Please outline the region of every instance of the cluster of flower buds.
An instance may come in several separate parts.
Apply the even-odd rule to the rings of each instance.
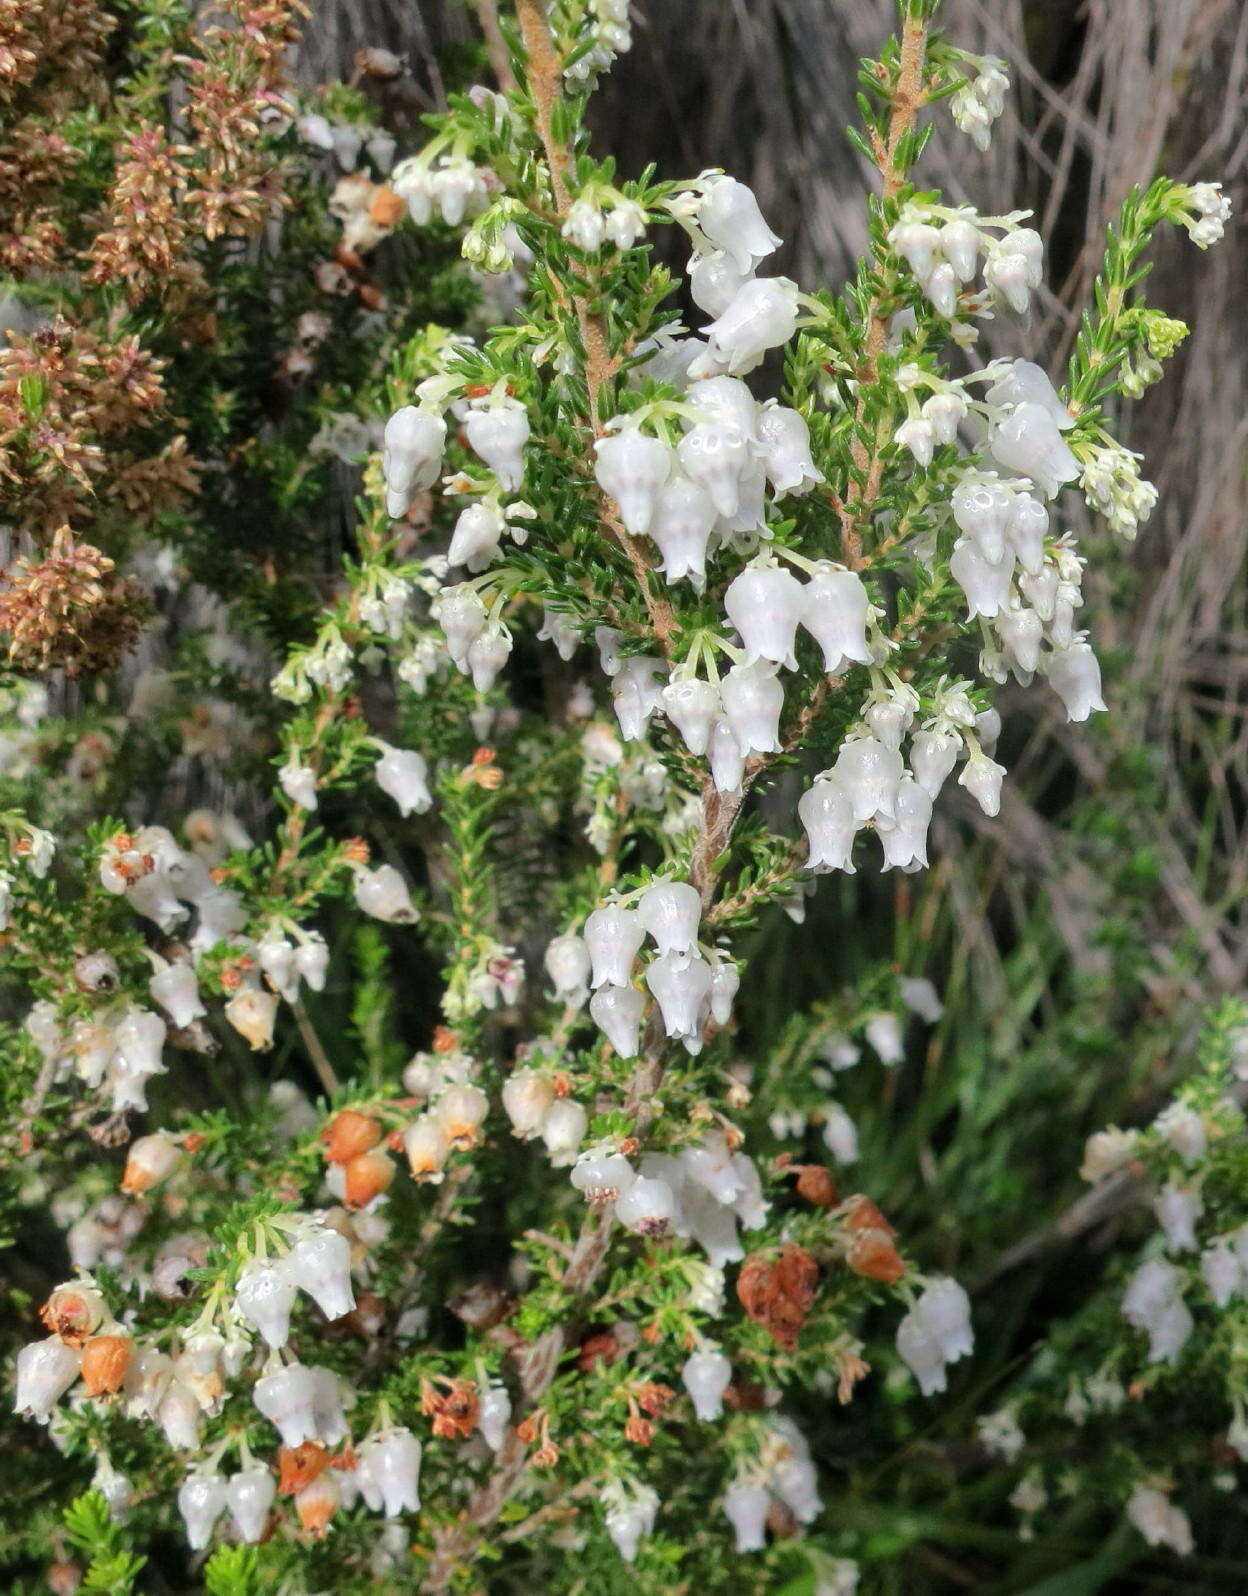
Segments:
[[[472,1082],[473,1060],[463,1053],[418,1054],[404,1071],[404,1082],[409,1092],[426,1103],[423,1112],[407,1126],[402,1140],[412,1176],[419,1182],[439,1183],[452,1150],[470,1151],[481,1140],[481,1130],[489,1109],[488,1096]]]
[[[502,1103],[515,1135],[524,1140],[541,1138],[554,1167],[565,1167],[573,1162],[583,1142],[588,1129],[588,1115],[583,1106],[567,1095],[566,1084],[556,1075],[531,1067],[521,1067],[509,1075],[502,1088]]]
[[[705,1252],[712,1268],[719,1269],[745,1256],[738,1235],[738,1223],[746,1230],[758,1229],[765,1223],[768,1205],[763,1197],[757,1168],[745,1152],[731,1150],[724,1135],[717,1133],[678,1154],[645,1154],[637,1169],[609,1143],[583,1151],[571,1170],[571,1184],[596,1206],[614,1205],[616,1219],[641,1235],[672,1235],[691,1240]]]
[[[725,1491],[723,1506],[735,1535],[737,1553],[748,1553],[765,1549],[767,1523],[774,1503],[778,1503],[801,1524],[811,1524],[823,1508],[817,1487],[817,1475],[807,1443],[798,1426],[782,1414],[770,1417],[758,1459],[738,1475]]]
[[[561,229],[562,236],[585,253],[596,253],[608,242],[621,251],[631,248],[644,236],[647,222],[645,210],[637,201],[606,185],[592,184],[582,188],[571,206]]]
[[[896,1334],[896,1350],[914,1374],[925,1396],[946,1390],[946,1371],[948,1365],[971,1353],[973,1346],[969,1301],[963,1288],[950,1277],[930,1278],[914,1305],[901,1321]]]
[[[964,57],[967,68],[974,69],[974,76],[968,76],[950,98],[950,111],[957,126],[971,137],[980,150],[985,151],[990,147],[992,125],[1003,112],[1009,85],[1004,62],[994,56],[974,57],[968,55]]]
[[[1163,1546],[1182,1556],[1188,1555],[1195,1549],[1191,1525],[1188,1515],[1172,1501],[1167,1490],[1152,1484],[1140,1484],[1135,1487],[1126,1505],[1126,1518],[1150,1546]]]
[[[992,218],[981,217],[971,207],[952,208],[919,200],[907,201],[889,234],[889,245],[902,257],[936,314],[955,323],[955,332],[969,341],[975,336],[972,328],[956,321],[960,311],[986,314],[993,303],[1005,303],[1019,314],[1026,314],[1032,292],[1039,288],[1043,279],[1043,241],[1036,230],[1018,225],[1027,212]],[[965,291],[978,271],[981,254],[986,295],[978,296]]]

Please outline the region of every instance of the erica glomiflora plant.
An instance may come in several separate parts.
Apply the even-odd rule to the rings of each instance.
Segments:
[[[584,94],[630,39],[625,5],[516,0],[516,90],[463,95],[387,182],[341,180],[334,197],[350,257],[396,226],[463,228],[462,253],[516,308],[488,337],[429,325],[403,344],[373,398],[385,443],[368,461],[344,578],[272,678],[282,720],[273,824],[255,843],[227,813],[144,810],[53,836],[38,813],[5,812],[4,922],[11,964],[32,990],[10,1052],[27,1085],[10,1144],[66,1225],[74,1273],[42,1306],[44,1331],[17,1356],[16,1404],[103,1493],[76,1505],[67,1528],[121,1590],[140,1576],[127,1551],[179,1517],[213,1591],[417,1589],[772,1589],[784,1570],[826,1594],[855,1588],[801,1424],[812,1400],[849,1403],[881,1362],[935,1395],[975,1345],[967,1292],[932,1260],[912,1256],[871,1196],[842,1189],[846,1173],[775,1151],[815,1121],[835,1164],[856,1161],[855,1131],[830,1082],[867,1044],[885,1068],[904,1056],[903,1014],[940,1015],[930,982],[891,975],[858,1011],[798,1018],[779,1074],[741,1055],[732,1024],[746,928],[800,903],[821,873],[924,868],[933,809],[951,776],[991,815],[1001,803],[994,686],[1034,678],[1074,722],[1105,708],[1094,644],[1078,626],[1084,561],[1061,513],[1075,491],[1130,538],[1156,495],[1106,429],[1105,399],[1153,381],[1185,330],[1139,298],[1142,251],[1163,221],[1213,243],[1228,210],[1216,187],[1160,181],[1125,204],[1069,369],[1055,381],[1030,361],[975,361],[980,321],[1023,316],[1042,285],[1044,244],[1023,213],[988,217],[917,187],[912,174],[944,101],[980,143],[1004,103],[1001,64],[965,55],[932,32],[934,0],[902,0],[900,33],[863,72],[861,150],[879,171],[866,260],[838,297],[769,272],[778,244],[749,188],[718,170],[681,183],[621,178],[588,150]],[[398,960],[438,1014],[416,1017],[428,1043],[403,1067],[389,960]],[[315,1067],[328,1100],[315,1107],[288,1079],[251,1091],[249,1056],[276,1048]],[[364,136],[349,120],[310,110],[298,128],[351,164]],[[95,1141],[127,1146],[105,1172],[55,1135],[102,1112]],[[793,767],[811,772],[791,814],[750,800]],[[649,252],[662,227],[688,242],[683,286]],[[243,1083],[205,1057],[216,1037]]]

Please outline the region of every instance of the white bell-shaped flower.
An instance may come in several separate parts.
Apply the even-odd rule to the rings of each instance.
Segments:
[[[898,750],[905,734],[910,730],[919,701],[913,690],[907,687],[891,686],[873,693],[865,704],[863,718],[873,735],[889,749]]]
[[[669,583],[687,577],[700,594],[705,585],[708,544],[718,516],[716,506],[702,487],[683,474],[676,474],[667,481],[659,492],[650,524],[649,533],[663,558],[663,576]]]
[[[646,656],[632,656],[622,662],[613,679],[613,703],[621,734],[626,741],[635,741],[644,734],[649,718],[661,705],[661,687],[656,679],[665,668],[663,661]]]
[[[1200,1262],[1202,1277],[1216,1306],[1224,1307],[1238,1294],[1242,1294],[1244,1286],[1244,1273],[1241,1261],[1226,1239],[1220,1238],[1202,1252]]]
[[[931,427],[934,443],[938,446],[956,445],[959,425],[968,413],[968,404],[960,393],[950,390],[934,393],[925,400],[921,408],[922,419]]]
[[[235,1290],[234,1307],[244,1319],[256,1328],[269,1346],[276,1349],[285,1346],[289,1337],[290,1323],[297,1287],[282,1259],[275,1263],[257,1261],[246,1266],[240,1275]]]
[[[405,1427],[393,1427],[380,1432],[363,1443],[358,1453],[359,1463],[381,1496],[386,1518],[397,1518],[401,1513],[419,1511],[419,1481],[422,1456],[421,1442]]]
[[[974,1341],[971,1323],[969,1298],[958,1282],[949,1277],[938,1277],[930,1280],[915,1306],[925,1327],[939,1343],[946,1361],[953,1362],[972,1353]]]
[[[644,208],[634,200],[625,198],[616,202],[607,215],[606,230],[608,238],[620,250],[629,249],[645,236],[647,217]]]
[[[1040,663],[1040,650],[1043,637],[1043,625],[1035,611],[1012,601],[1000,609],[993,623],[1002,645],[1005,662],[1021,676],[1029,679]]]
[[[864,1036],[869,1045],[875,1050],[882,1064],[891,1068],[904,1060],[904,1033],[901,1019],[896,1014],[889,1011],[877,1011],[868,1017],[864,1025]]]
[[[404,1133],[404,1151],[413,1177],[420,1181],[428,1181],[435,1184],[441,1181],[443,1169],[450,1152],[450,1143],[445,1130],[437,1118],[430,1112],[421,1115],[407,1127]]]
[[[992,432],[989,447],[994,458],[1005,468],[1027,476],[1047,498],[1053,498],[1064,484],[1079,477],[1080,467],[1048,409],[1033,402],[1026,402],[1016,407]]]
[[[972,750],[958,782],[974,797],[984,814],[990,817],[996,816],[1000,811],[1001,792],[1005,769],[983,753]]]
[[[741,792],[745,765],[745,755],[728,721],[721,716],[712,726],[709,741],[709,754],[712,777],[716,790],[722,794],[737,794]]]
[[[815,871],[840,870],[850,874],[855,873],[852,857],[853,844],[858,828],[851,800],[837,779],[817,779],[798,801],[798,816],[806,831],[810,850],[805,867]]]
[[[26,1413],[41,1423],[46,1422],[56,1404],[77,1379],[81,1369],[82,1355],[80,1350],[67,1346],[57,1335],[23,1346],[16,1359],[16,1387],[13,1410],[20,1414]]]
[[[631,986],[603,985],[596,990],[590,1002],[590,1015],[618,1055],[624,1059],[636,1057],[639,1050],[641,1024],[645,1003],[642,993]]]
[[[473,573],[482,572],[496,558],[506,524],[498,505],[485,501],[470,505],[462,511],[456,522],[447,555],[448,565],[463,566]]]
[[[991,706],[975,717],[974,730],[984,752],[990,756],[994,756],[1001,731],[1001,718],[998,710]]]
[[[438,619],[446,639],[448,650],[455,665],[462,671],[468,671],[468,652],[470,647],[484,632],[487,622],[485,606],[475,590],[465,584],[444,591],[438,605]]]
[[[276,1494],[276,1482],[268,1469],[261,1465],[235,1473],[228,1481],[226,1488],[226,1504],[240,1537],[245,1543],[254,1544],[260,1540],[266,1526],[270,1509]]]
[[[1037,576],[1044,567],[1044,539],[1048,530],[1049,517],[1046,507],[1030,494],[1015,494],[1005,530],[1006,541],[1015,554],[1023,572],[1033,577]]]
[[[833,770],[833,777],[850,801],[855,822],[860,826],[874,818],[894,819],[897,791],[904,773],[904,765],[900,753],[888,747],[873,736],[851,739],[843,743]]]
[[[1038,232],[1029,228],[1019,228],[1008,234],[989,249],[984,271],[985,282],[1019,314],[1025,314],[1028,308],[1030,291],[1040,287],[1043,279],[1043,240]]]
[[[334,1445],[346,1438],[350,1432],[345,1417],[343,1401],[343,1388],[338,1377],[328,1368],[317,1366],[309,1370],[313,1379],[315,1419],[317,1438],[328,1445]]]
[[[931,422],[921,416],[910,416],[894,430],[893,442],[908,450],[919,467],[924,470],[931,464],[936,446],[936,436]]]
[[[721,678],[721,693],[724,709],[724,719],[743,753],[748,756],[780,751],[779,724],[784,702],[784,691],[776,673],[776,666],[760,662],[735,666]]]
[[[859,1142],[856,1126],[844,1107],[834,1102],[828,1104],[824,1110],[822,1140],[839,1165],[846,1165],[856,1162],[859,1156]]]
[[[812,460],[809,429],[805,419],[799,412],[770,400],[758,411],[757,428],[766,475],[777,495],[792,493],[800,496],[825,479]]]
[[[759,424],[760,408],[747,383],[740,378],[721,373],[695,380],[687,391],[685,403],[698,420],[713,420],[736,429],[753,447],[760,446]]]
[[[1107,708],[1102,695],[1099,663],[1090,645],[1085,640],[1075,640],[1067,648],[1053,651],[1044,659],[1044,668],[1048,681],[1065,706],[1068,721],[1083,722],[1093,713]]]
[[[618,1495],[613,1492],[610,1484],[602,1490],[601,1497],[605,1508],[604,1524],[611,1539],[623,1561],[630,1564],[635,1561],[641,1540],[652,1532],[659,1504],[659,1497],[651,1487],[635,1484],[627,1491],[620,1490]]]
[[[616,1218],[629,1229],[643,1235],[664,1235],[670,1230],[678,1212],[677,1199],[670,1185],[663,1179],[639,1175],[617,1201],[615,1208]]]
[[[929,1024],[936,1024],[943,1016],[944,1006],[932,981],[925,977],[902,977],[899,982],[899,991],[903,1002],[907,1009]]]
[[[721,708],[718,688],[711,683],[690,677],[673,677],[661,691],[661,707],[680,733],[691,754],[700,757],[706,753],[712,726]]]
[[[752,270],[742,270],[730,255],[721,249],[695,254],[690,259],[687,269],[690,295],[694,303],[707,314],[713,317],[721,316],[746,280],[752,275]]]
[[[738,376],[757,368],[769,350],[787,343],[793,336],[797,328],[799,291],[796,284],[787,278],[747,279],[720,316],[702,329],[708,339],[708,351],[689,367],[693,375],[709,375],[719,372]]]
[[[592,197],[581,196],[576,199],[570,207],[561,228],[562,236],[584,252],[592,253],[601,248],[606,236],[606,220],[600,207]]]
[[[991,369],[997,376],[984,397],[990,406],[1013,408],[1025,403],[1038,404],[1048,411],[1058,429],[1066,432],[1075,425],[1075,420],[1056,392],[1046,372],[1036,362],[1020,359],[1009,361],[995,362]]]
[[[960,282],[965,283],[971,280],[976,272],[981,240],[980,230],[968,216],[957,216],[943,225],[938,231],[938,245],[940,253],[949,264]]]
[[[391,865],[382,865],[373,870],[361,869],[357,871],[354,884],[354,896],[359,909],[372,917],[389,923],[412,923],[418,919],[418,913],[411,902],[407,885],[399,871]]]
[[[846,662],[870,663],[872,656],[866,633],[870,610],[869,595],[858,573],[831,566],[821,566],[804,587],[800,622],[824,652],[824,671],[830,674],[840,671]]]
[[[277,1428],[284,1446],[296,1447],[307,1441],[319,1439],[316,1410],[317,1382],[314,1370],[296,1362],[261,1377],[253,1389],[253,1399],[257,1410]]]
[[[1006,547],[999,562],[991,562],[984,557],[976,543],[964,535],[956,541],[949,562],[950,573],[963,591],[967,602],[969,620],[979,616],[991,619],[1009,602],[1010,583],[1014,562],[1013,552]]]
[[[432,805],[432,797],[428,785],[428,767],[424,756],[415,750],[401,749],[386,745],[385,750],[374,766],[374,775],[379,787],[393,799],[405,817],[415,813],[425,813]]]
[[[741,635],[746,652],[746,664],[765,659],[795,670],[797,661],[794,651],[796,630],[803,613],[805,591],[801,584],[784,566],[753,563],[742,570],[724,592],[724,605],[727,616]]]
[[[692,1401],[697,1419],[703,1422],[712,1422],[722,1417],[724,1396],[732,1377],[731,1361],[721,1352],[712,1348],[692,1353],[682,1367],[682,1382]]]
[[[637,1177],[637,1173],[624,1155],[607,1151],[600,1147],[587,1151],[578,1158],[570,1173],[570,1181],[574,1189],[580,1191],[588,1201],[596,1203],[614,1202],[629,1189]]]
[[[592,963],[592,985],[596,988],[609,984],[619,987],[627,987],[631,979],[633,964],[645,938],[646,930],[637,911],[613,904],[609,904],[591,912],[586,920],[583,935]]]
[[[1154,1211],[1165,1235],[1167,1250],[1172,1252],[1193,1251],[1197,1248],[1195,1226],[1203,1211],[1203,1203],[1195,1188],[1170,1182],[1157,1193],[1154,1202]]]
[[[562,1167],[572,1163],[588,1131],[588,1116],[584,1107],[571,1098],[556,1099],[545,1118],[540,1132],[553,1166]]]
[[[779,246],[781,240],[766,224],[753,191],[732,177],[721,176],[708,183],[698,205],[696,219],[698,227],[714,247],[725,252],[742,275],[750,273]]]
[[[724,1512],[734,1531],[736,1553],[743,1554],[763,1550],[766,1544],[766,1523],[771,1503],[770,1492],[764,1483],[754,1478],[738,1478],[725,1491],[723,1502]]]
[[[709,964],[698,954],[668,952],[652,960],[646,971],[646,984],[657,1000],[668,1038],[681,1040],[689,1052],[695,1054],[701,1050],[701,1033],[709,1011],[711,976]]]
[[[596,441],[595,477],[599,485],[617,504],[624,527],[634,536],[649,532],[659,492],[672,470],[672,455],[665,441],[642,434],[635,424],[626,422],[616,431]]]
[[[477,1429],[492,1451],[498,1452],[503,1445],[512,1413],[512,1404],[510,1396],[505,1387],[492,1382],[481,1391],[478,1406]]]
[[[525,406],[518,399],[490,397],[484,407],[471,409],[464,421],[464,429],[469,445],[491,470],[505,492],[517,492],[521,486],[524,474],[523,450],[530,437],[530,424]]]
[[[327,1320],[333,1321],[343,1317],[355,1308],[355,1299],[351,1281],[351,1249],[347,1238],[334,1229],[318,1226],[308,1230],[296,1240],[285,1260],[286,1272],[295,1285],[311,1296]]]
[[[526,1140],[540,1133],[550,1109],[556,1100],[554,1086],[549,1077],[532,1068],[522,1068],[513,1072],[503,1084],[501,1091],[502,1103],[515,1135]]]
[[[959,737],[953,731],[930,728],[917,733],[913,738],[910,747],[910,765],[915,779],[931,798],[936,798],[954,767],[962,745]]]
[[[579,631],[565,614],[546,605],[544,609],[542,626],[536,635],[539,641],[549,641],[553,643],[560,658],[566,662],[571,660],[581,640]]]
[[[203,1550],[209,1544],[216,1521],[226,1509],[228,1500],[227,1482],[216,1471],[191,1473],[183,1481],[177,1494],[177,1505],[186,1529],[188,1544],[193,1551]]]
[[[711,501],[717,514],[726,518],[733,518],[740,509],[743,483],[755,462],[750,437],[730,420],[714,416],[698,421],[685,433],[677,447],[677,457],[681,469],[688,479],[697,485]]]
[[[899,868],[905,870],[927,866],[927,837],[932,815],[932,798],[916,780],[907,776],[899,782],[896,795],[894,818],[877,820],[877,832],[884,853],[883,868]]]
[[[415,495],[430,488],[437,480],[441,468],[447,428],[442,418],[417,406],[406,405],[388,419],[384,432],[382,469],[387,491],[387,513],[394,518],[403,515]]]
[[[152,976],[148,984],[150,995],[168,1014],[175,1028],[184,1028],[206,1014],[207,1010],[201,1000],[195,970],[190,962],[180,961],[167,965]]]
[[[701,913],[701,899],[696,889],[689,883],[677,881],[656,881],[642,895],[637,906],[638,919],[646,932],[653,937],[660,954],[692,952],[696,945]]]
[[[712,962],[710,998],[711,1014],[716,1023],[722,1026],[727,1025],[731,1018],[733,1003],[740,985],[740,970],[734,962],[725,958],[718,958]]]
[[[544,966],[552,982],[556,998],[578,1007],[584,1000],[590,984],[591,959],[588,947],[583,938],[572,932],[553,938],[548,945],[544,957]]]
[[[1001,482],[972,479],[962,480],[954,490],[951,501],[953,517],[960,531],[970,539],[979,555],[992,565],[1001,562],[1005,552],[1006,536],[1017,496]]]

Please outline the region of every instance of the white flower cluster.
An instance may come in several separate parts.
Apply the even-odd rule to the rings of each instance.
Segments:
[[[630,0],[587,0],[584,10],[583,31],[574,58],[565,69],[564,76],[571,85],[578,87],[588,84],[612,66],[617,57],[631,49]]]
[[[991,142],[992,125],[1003,112],[1009,84],[1004,62],[993,56],[976,57],[966,56],[967,65],[975,68],[975,75],[967,78],[950,98],[950,110],[956,125],[971,137],[980,150],[987,151]]]
[[[783,1505],[800,1524],[811,1524],[823,1508],[817,1485],[817,1474],[805,1439],[797,1425],[783,1415],[771,1416],[757,1463],[738,1476],[725,1490],[723,1509],[733,1528],[738,1554],[762,1550],[766,1543],[766,1524],[774,1500]]]
[[[1027,313],[1031,293],[1040,287],[1043,277],[1043,241],[1036,230],[1018,225],[1027,212],[984,218],[969,206],[952,207],[917,200],[906,202],[888,236],[889,245],[904,259],[936,314],[952,322],[960,309],[974,315],[989,314],[994,304],[1006,304],[1019,314]],[[967,294],[966,289],[978,271],[982,256],[985,295]],[[960,324],[953,329],[960,341],[974,341],[974,328]]]
[[[440,149],[438,140],[423,151],[400,162],[391,173],[390,186],[406,204],[413,223],[419,226],[427,225],[432,219],[435,207],[446,226],[456,227],[485,210],[496,182],[492,173],[475,165],[462,155],[452,152],[435,159]]]
[[[320,112],[310,111],[297,118],[297,131],[305,143],[332,154],[340,167],[347,172],[355,171],[362,150],[366,154],[381,174],[389,172],[394,158],[396,143],[394,136],[387,129],[342,122],[332,122]]]
[[[749,1231],[763,1227],[768,1210],[755,1163],[744,1152],[731,1150],[723,1134],[714,1132],[702,1142],[677,1154],[645,1153],[637,1169],[609,1143],[585,1149],[571,1169],[571,1184],[597,1207],[613,1206],[616,1219],[643,1236],[669,1234],[693,1240],[707,1255],[710,1265],[717,1270],[744,1257],[737,1224]]]

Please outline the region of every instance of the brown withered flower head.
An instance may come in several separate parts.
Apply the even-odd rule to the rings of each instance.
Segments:
[[[134,645],[151,610],[149,597],[133,579],[116,576],[114,562],[91,544],[76,542],[68,526],[63,526],[55,533],[51,549],[41,560],[19,559],[4,572],[0,598],[0,631],[9,633],[8,661],[18,669],[40,673],[60,668],[72,677],[91,675],[113,668]]]
[[[792,1350],[796,1345],[798,1335],[813,1305],[818,1285],[819,1269],[814,1257],[802,1247],[791,1243],[784,1246],[778,1256],[755,1254],[745,1259],[738,1277],[737,1294],[748,1316],[763,1326],[782,1349]]]

